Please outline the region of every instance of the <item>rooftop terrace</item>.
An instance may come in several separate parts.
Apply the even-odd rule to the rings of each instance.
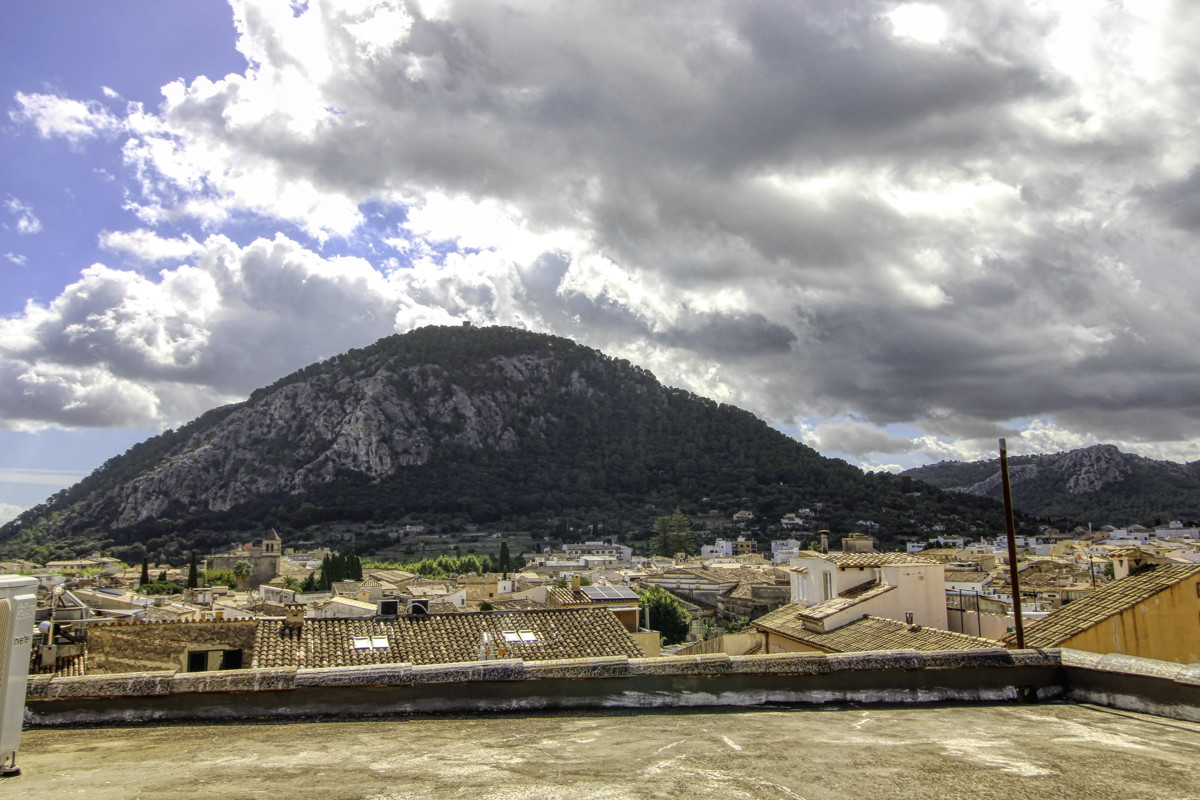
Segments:
[[[914,798],[1136,798],[1162,800],[1200,797],[1194,759],[1200,750],[1200,725],[1085,705],[779,706],[771,709],[679,709],[648,711],[595,711],[462,716],[432,716],[276,724],[186,725],[26,730],[19,760],[24,774],[0,783],[7,796],[33,800],[79,796],[95,800],[188,796],[254,798],[561,798],[801,798],[809,800],[855,797]]]

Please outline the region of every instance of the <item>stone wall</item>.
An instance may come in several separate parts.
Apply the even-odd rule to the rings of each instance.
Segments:
[[[280,557],[276,555],[262,555],[258,556],[238,555],[210,555],[205,557],[205,569],[219,569],[232,570],[239,561],[246,561],[251,564],[252,571],[248,580],[248,586],[253,589],[264,583],[268,583],[280,574]]]
[[[320,669],[286,668],[195,673],[161,672],[77,677],[30,676],[25,723],[32,725],[69,725],[179,720],[234,720],[332,715],[378,715],[562,709],[842,703],[1037,702],[1070,699],[1200,722],[1200,667],[1055,649],[1014,651],[998,648],[989,650],[928,652],[906,651],[825,655],[788,653],[732,657],[722,654],[635,659],[616,657],[538,662],[504,660],[428,666],[406,664]]]
[[[142,624],[95,625],[89,627],[87,665],[89,674],[139,673],[153,671],[184,671],[186,667],[186,653],[190,650],[218,650],[239,649],[243,651],[243,664],[251,664],[257,620],[243,621],[214,621]]]

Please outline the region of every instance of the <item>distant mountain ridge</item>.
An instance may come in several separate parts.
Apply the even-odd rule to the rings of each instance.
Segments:
[[[1114,444],[1101,444],[1062,453],[1008,457],[1014,507],[1034,516],[1067,518],[1099,524],[1152,524],[1157,520],[1200,520],[1200,460],[1184,464],[1156,460],[1121,452]],[[942,462],[906,470],[901,474],[947,490],[998,499],[1002,494],[999,458],[991,460],[971,462]]]
[[[913,486],[894,475],[868,475],[843,461],[825,458],[743,410],[664,386],[645,370],[563,338],[509,328],[424,327],[309,366],[251,394],[247,401],[213,410],[182,427],[149,439],[0,529],[0,556],[61,557],[105,549],[127,560],[145,552],[176,563],[192,548],[210,550],[269,526],[300,531],[322,523],[389,526],[420,522],[458,532],[468,524],[578,536],[585,530],[615,535],[648,530],[654,517],[681,506],[687,513],[729,515],[744,508],[769,521],[802,507],[824,507],[819,525],[837,534],[855,530],[860,519],[878,523],[887,536],[919,535],[936,524],[962,520],[998,530],[1004,525],[995,502]],[[359,536],[361,553],[381,544]]]

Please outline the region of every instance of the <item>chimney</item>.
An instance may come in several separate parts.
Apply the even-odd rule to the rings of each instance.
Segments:
[[[285,612],[284,627],[287,629],[299,629],[303,626],[303,621],[306,609],[306,605],[302,603],[287,603],[285,606]]]
[[[571,578],[570,587],[572,591],[580,591],[581,587],[581,577],[577,574],[572,574]]]
[[[820,549],[822,553],[828,553],[828,533],[823,531],[820,535]]]

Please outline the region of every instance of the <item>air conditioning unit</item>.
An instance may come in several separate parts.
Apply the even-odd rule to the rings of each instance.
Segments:
[[[15,763],[22,728],[36,609],[36,579],[20,576],[0,576],[0,776],[20,775],[20,771]]]

